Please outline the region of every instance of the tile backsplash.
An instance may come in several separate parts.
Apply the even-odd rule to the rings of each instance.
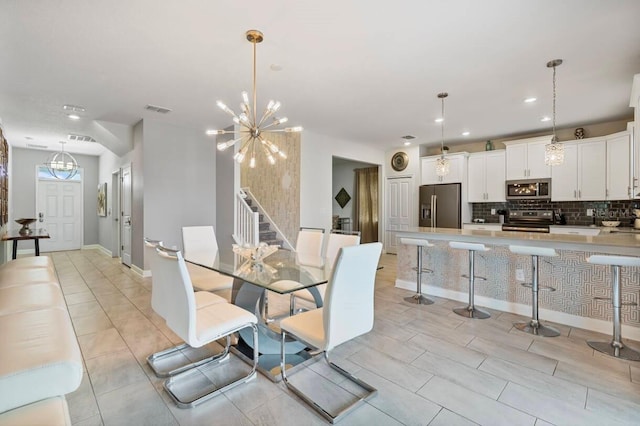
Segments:
[[[475,219],[483,219],[488,223],[498,223],[500,216],[491,214],[491,209],[502,210],[560,210],[566,217],[567,225],[587,226],[594,224],[600,226],[602,220],[621,220],[621,226],[633,226],[634,215],[632,209],[640,208],[640,200],[599,201],[577,202],[579,201],[565,202],[556,202],[537,200],[526,200],[522,201],[513,201],[501,203],[473,203],[473,213],[472,217]],[[587,216],[587,209],[593,209],[594,216]]]

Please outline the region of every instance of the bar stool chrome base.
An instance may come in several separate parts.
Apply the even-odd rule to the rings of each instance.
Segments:
[[[626,360],[635,361],[640,361],[640,352],[625,346],[620,342],[617,345],[613,342],[605,342],[587,341],[587,344],[594,349],[602,353],[622,359]]]
[[[479,309],[475,307],[465,306],[467,307],[463,307],[453,308],[453,312],[459,315],[467,318],[482,319],[486,319],[492,317],[489,313],[483,310]]]
[[[535,323],[533,320],[528,322],[519,322],[513,324],[515,328],[523,332],[530,334],[537,335],[545,337],[555,337],[560,336],[560,332],[554,328],[549,326],[542,325],[541,323]]]
[[[404,298],[405,301],[410,303],[422,305],[429,305],[434,303],[434,301],[420,294],[415,294],[415,295],[407,297]]]

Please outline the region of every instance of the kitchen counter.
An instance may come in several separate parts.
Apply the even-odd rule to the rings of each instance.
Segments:
[[[454,241],[453,240],[488,244],[493,245],[508,245],[513,244],[555,248],[557,249],[619,255],[640,256],[640,233],[633,232],[613,231],[602,232],[598,235],[591,236],[564,234],[479,230],[423,227],[415,227],[397,233],[398,237],[407,236],[432,240]]]
[[[540,258],[540,283],[553,287],[558,291],[540,293],[540,316],[546,320],[610,334],[610,302],[598,301],[595,297],[609,297],[611,293],[611,267],[591,264],[586,261],[593,254],[607,254],[640,257],[640,233],[619,227],[614,233],[607,230],[595,236],[482,230],[417,227],[397,232],[398,237],[404,236],[429,240],[434,245],[423,251],[423,265],[435,272],[423,275],[423,293],[460,301],[463,305],[468,298],[468,280],[460,276],[468,272],[468,253],[464,250],[450,249],[448,242],[453,241],[484,243],[490,251],[476,253],[476,275],[486,277],[487,281],[476,281],[476,301],[477,305],[527,316],[531,313],[531,290],[520,284],[531,281],[531,258],[510,252],[508,245],[519,245],[555,248],[558,256]],[[416,274],[413,268],[416,264],[416,247],[399,244],[398,249],[396,287],[415,291]],[[624,300],[638,302],[640,291],[640,268],[624,267],[622,273],[622,290]],[[623,311],[623,334],[634,339],[640,339],[640,310],[626,307]]]

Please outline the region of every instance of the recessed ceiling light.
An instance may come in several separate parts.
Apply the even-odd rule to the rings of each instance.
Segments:
[[[438,118],[434,120],[436,123],[442,123],[444,120],[444,118]]]
[[[541,118],[540,121],[543,122],[547,122],[551,120],[551,118],[547,116],[545,116]]]
[[[411,145],[411,142],[410,141],[406,141],[405,140],[404,145],[407,146]]]
[[[464,131],[463,133],[462,131],[462,136],[469,136],[470,134],[470,132],[468,131]]]
[[[532,103],[536,101],[538,99],[535,97],[527,97],[529,98],[525,98],[524,101],[526,103]]]
[[[76,105],[72,105],[66,104],[68,105],[63,105],[63,110],[75,113],[78,112],[85,112],[85,108],[81,106]]]
[[[80,118],[80,116],[76,114],[69,114],[67,115],[69,119],[75,120],[79,120]]]

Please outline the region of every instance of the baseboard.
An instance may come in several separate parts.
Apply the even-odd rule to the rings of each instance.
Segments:
[[[144,270],[135,265],[132,264],[130,267],[131,270],[139,275],[144,278],[152,276],[151,275],[151,271],[149,270]]]
[[[16,252],[17,256],[24,255],[35,256],[35,249],[18,249]],[[9,251],[9,256],[11,255],[11,251]]]
[[[93,249],[98,250],[104,253],[110,257],[112,257],[112,252],[103,246],[99,244],[93,244],[89,245],[83,245],[80,250],[86,250]]]
[[[605,334],[611,334],[612,328],[612,322],[569,314],[562,312],[540,308],[539,312],[541,319],[565,325],[589,330]],[[531,316],[531,306],[512,302],[504,301],[476,295],[474,299],[476,305],[524,316]],[[430,285],[423,285],[423,292],[427,295],[431,295],[461,302],[468,303],[468,293],[456,291]],[[625,338],[640,341],[640,328],[622,324],[622,334]],[[396,279],[395,283],[395,287],[413,291],[416,289],[416,283],[411,281]]]

